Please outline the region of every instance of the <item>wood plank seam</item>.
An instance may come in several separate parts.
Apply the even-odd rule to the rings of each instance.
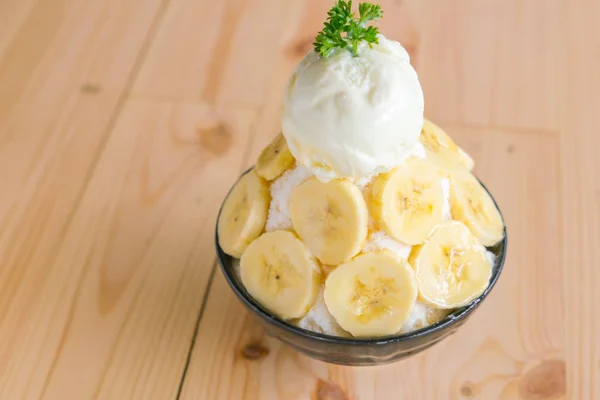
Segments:
[[[191,360],[191,356],[197,339],[198,330],[202,317],[204,313],[212,284],[216,271],[216,266],[217,262],[215,261],[212,266],[211,272],[206,286],[200,309],[198,316],[195,323],[194,332],[191,341],[189,350],[187,355],[180,382],[177,391],[176,400],[179,400],[182,392],[187,371]]]
[[[183,389],[189,366],[198,334],[198,330],[206,307],[211,290],[218,263],[215,256],[212,267],[196,322],[193,335],[180,382],[177,393],[176,400],[179,400]],[[260,118],[255,118],[250,127],[250,132],[240,166],[238,173],[238,176],[242,174],[248,164],[249,160],[257,134],[256,124],[260,121]],[[259,116],[264,110],[264,105],[258,111],[257,115]]]

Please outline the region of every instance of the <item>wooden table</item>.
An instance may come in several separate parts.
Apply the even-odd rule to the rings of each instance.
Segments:
[[[385,18],[379,26],[387,36],[401,41],[410,52],[425,91],[426,115],[441,124],[477,161],[476,171],[496,196],[506,217],[510,240],[508,260],[503,275],[493,294],[461,331],[419,356],[394,365],[377,368],[345,368],[311,360],[265,336],[233,295],[215,264],[213,236],[217,208],[230,185],[278,130],[282,90],[293,66],[307,52],[331,2],[322,0],[0,0],[0,399],[394,399],[600,399],[600,199],[600,2],[593,0],[383,0]]]

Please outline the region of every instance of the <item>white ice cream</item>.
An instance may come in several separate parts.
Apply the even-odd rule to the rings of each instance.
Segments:
[[[306,55],[297,67],[289,81],[284,101],[282,128],[292,154],[301,163],[310,167],[319,180],[328,181],[334,178],[348,178],[354,180],[369,177],[397,166],[417,145],[423,122],[424,103],[422,90],[416,72],[410,64],[409,55],[399,43],[379,35],[379,43],[371,48],[364,42],[359,45],[359,57],[353,57],[349,51],[340,49],[324,59],[312,51]]]
[[[406,333],[423,327],[428,325],[427,320],[427,316],[429,307],[423,303],[417,301],[414,306],[408,318],[404,323],[399,333]]]
[[[314,305],[304,317],[297,321],[297,325],[301,328],[309,330],[334,336],[351,337],[350,334],[342,329],[330,313],[324,301],[324,287],[322,287]]]
[[[403,325],[399,333],[401,334],[420,329],[437,322],[446,317],[449,311],[445,310],[435,309],[417,300],[408,318]]]
[[[494,253],[490,251],[486,251],[486,258],[487,258],[489,262],[492,266],[493,268],[495,265],[496,257]]]
[[[277,180],[272,183],[270,188],[271,194],[271,201],[268,213],[265,231],[272,231],[282,229],[291,229],[292,225],[289,208],[289,202],[292,190],[301,183],[313,175],[311,171],[298,163],[295,168],[285,172]]]
[[[399,241],[391,237],[381,230],[370,234],[362,251],[365,253],[383,250],[388,250],[394,253],[401,258],[408,259],[412,249],[411,245]]]

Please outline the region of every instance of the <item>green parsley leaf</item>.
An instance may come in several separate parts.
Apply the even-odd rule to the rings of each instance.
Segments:
[[[332,8],[327,13],[328,17],[323,29],[318,33],[313,44],[315,52],[319,53],[323,57],[327,57],[336,48],[346,49],[351,52],[353,56],[358,56],[358,46],[361,41],[366,41],[371,48],[373,43],[378,43],[378,28],[371,26],[366,26],[369,22],[382,18],[383,12],[380,5],[365,3],[360,3],[358,7],[359,11],[359,18],[355,17],[352,11],[352,1],[338,0]]]

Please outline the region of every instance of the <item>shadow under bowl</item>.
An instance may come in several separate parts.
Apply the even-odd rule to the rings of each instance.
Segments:
[[[246,290],[234,267],[234,259],[223,252],[219,244],[219,240],[215,229],[215,237],[217,258],[223,273],[229,285],[244,305],[258,320],[268,334],[299,351],[311,357],[330,363],[357,366],[381,365],[405,359],[430,347],[447,337],[461,327],[489,294],[495,285],[501,273],[505,261],[507,245],[506,229],[502,241],[488,249],[496,256],[489,285],[483,294],[464,307],[455,310],[439,322],[408,333],[386,337],[374,338],[347,338],[327,335],[299,328],[277,317],[259,304]]]

